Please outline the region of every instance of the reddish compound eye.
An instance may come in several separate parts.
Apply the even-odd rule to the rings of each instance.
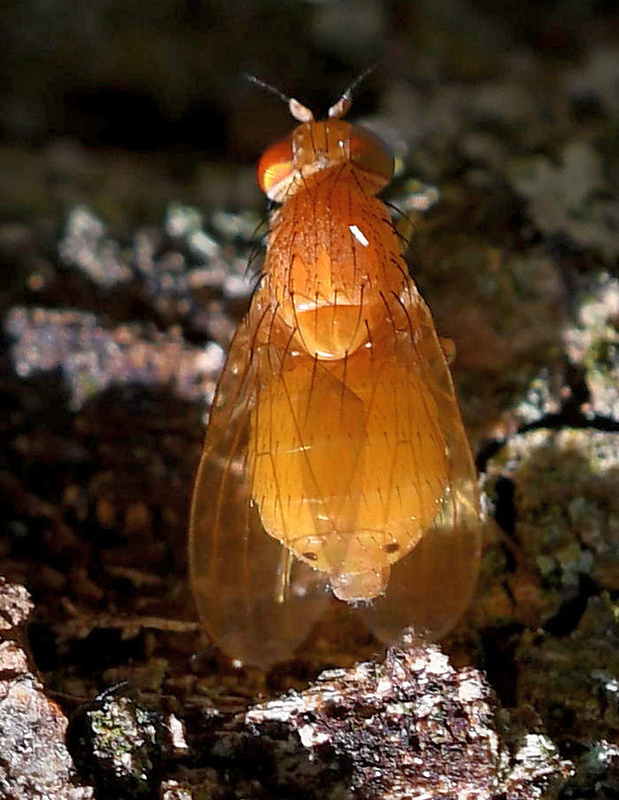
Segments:
[[[277,199],[281,192],[284,185],[292,179],[295,169],[292,142],[292,138],[290,135],[267,148],[260,159],[257,170],[258,182],[263,192],[271,199]]]
[[[378,136],[368,129],[358,127],[352,129],[350,140],[350,161],[365,171],[382,180],[382,185],[387,185],[393,177],[394,169],[394,158],[388,147]]]

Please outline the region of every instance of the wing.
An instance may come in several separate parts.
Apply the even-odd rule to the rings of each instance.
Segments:
[[[277,341],[273,327],[275,320],[272,311],[264,312],[257,294],[247,317],[237,331],[218,388],[195,484],[191,511],[189,544],[191,581],[200,616],[216,644],[229,656],[250,664],[265,666],[289,658],[306,637],[330,600],[325,590],[323,576],[301,561],[294,559],[280,541],[266,533],[251,494],[251,468],[248,451],[252,434],[252,421],[262,394],[281,370],[282,354],[288,343]]]
[[[370,332],[367,345],[344,359],[321,360],[293,347],[292,333],[258,297],[236,336],[218,390],[194,493],[190,544],[192,581],[201,615],[216,643],[228,654],[249,663],[265,665],[290,657],[330,601],[324,590],[328,583],[341,600],[374,600],[361,610],[374,633],[384,642],[394,642],[408,626],[438,639],[453,625],[469,603],[479,567],[480,533],[476,475],[446,361],[429,312],[412,284],[404,297],[385,297],[386,312]]]
[[[362,611],[374,634],[387,644],[397,641],[407,626],[436,639],[448,632],[468,606],[476,583],[479,567],[481,540],[481,525],[476,473],[445,356],[439,342],[429,310],[412,285],[402,297],[389,299],[396,362],[407,365],[409,380],[399,387],[400,399],[398,413],[404,424],[401,439],[406,459],[419,426],[412,424],[422,405],[437,444],[433,457],[443,461],[429,471],[431,481],[442,474],[440,497],[425,532],[405,556],[393,564],[386,592]],[[426,479],[428,458],[418,463],[410,479],[418,484]]]

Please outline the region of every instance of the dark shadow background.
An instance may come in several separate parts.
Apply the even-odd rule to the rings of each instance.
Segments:
[[[359,73],[378,60],[379,64],[360,92],[358,112],[378,107],[383,89],[393,81],[467,80],[473,84],[501,71],[510,53],[531,54],[548,60],[549,66],[579,60],[593,37],[612,36],[617,10],[617,3],[556,0],[507,4],[490,0],[426,2],[364,0],[323,2],[167,0],[144,4],[97,0],[87,4],[20,0],[0,9],[2,36],[0,106],[0,130],[5,142],[39,145],[67,136],[91,147],[115,147],[136,151],[190,149],[205,158],[253,163],[267,140],[288,127],[285,110],[239,78],[242,72],[254,73],[323,113],[338,94]]]

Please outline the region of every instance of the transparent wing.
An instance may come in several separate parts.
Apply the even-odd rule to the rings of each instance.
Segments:
[[[412,285],[404,297],[384,297],[386,313],[369,333],[368,345],[343,359],[323,360],[293,349],[290,329],[282,325],[273,311],[261,312],[258,298],[237,334],[219,386],[195,489],[191,526],[191,573],[200,613],[213,638],[226,653],[249,663],[265,665],[288,658],[305,638],[329,601],[326,584],[343,600],[375,599],[360,608],[373,632],[384,642],[396,641],[407,626],[438,639],[452,627],[469,603],[479,568],[480,530],[476,475],[445,358],[427,308]]]
[[[281,368],[281,354],[288,342],[278,342],[273,332],[273,312],[263,313],[257,295],[249,313],[236,334],[219,384],[195,485],[191,513],[189,547],[191,580],[199,612],[205,626],[216,643],[225,653],[246,663],[264,666],[289,658],[306,637],[330,600],[323,576],[301,561],[293,558],[281,542],[266,533],[250,491],[251,467],[248,454],[253,417],[261,394]]]
[[[451,376],[428,308],[412,286],[404,297],[390,299],[389,304],[396,345],[396,362],[409,364],[408,388],[402,384],[398,387],[400,399],[398,412],[402,420],[413,420],[419,412],[419,392],[424,393],[423,406],[428,417],[436,420],[435,438],[441,443],[445,476],[436,513],[422,536],[408,554],[393,564],[385,594],[360,610],[376,636],[387,644],[396,641],[407,626],[436,639],[446,634],[466,609],[473,593],[479,569],[481,538],[481,526],[476,473],[453,387]],[[403,431],[404,451],[410,450],[410,440],[416,435],[414,422],[409,432]],[[420,481],[425,465],[420,463],[418,473],[410,476],[412,482]]]

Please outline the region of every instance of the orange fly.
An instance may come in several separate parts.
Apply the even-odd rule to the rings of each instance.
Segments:
[[[263,667],[290,657],[307,636],[333,596],[356,607],[376,636],[386,643],[394,642],[408,625],[432,638],[439,638],[453,626],[470,601],[479,567],[480,521],[475,470],[444,353],[431,316],[408,273],[399,240],[384,204],[374,196],[393,178],[393,156],[374,133],[341,120],[351,104],[348,90],[321,122],[296,100],[288,100],[292,116],[300,123],[286,139],[269,147],[260,160],[257,179],[268,197],[280,204],[272,217],[262,280],[232,343],[215,398],[194,491],[190,528],[190,565],[192,585],[201,618],[216,644],[230,657]]]

